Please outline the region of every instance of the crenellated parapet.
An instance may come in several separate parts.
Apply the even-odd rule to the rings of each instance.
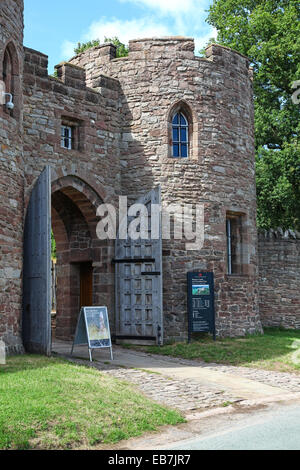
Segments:
[[[67,62],[63,62],[59,64],[55,67],[57,74],[57,78],[63,82],[67,86],[74,88],[82,89],[86,88],[86,74],[85,69],[72,64]]]
[[[222,45],[216,44],[210,44],[206,49],[206,58],[214,63],[225,67],[229,65],[234,69],[238,70],[244,70],[248,71],[250,64],[250,59],[242,54],[234,50]]]
[[[282,228],[278,227],[277,229],[261,230],[258,231],[260,241],[261,240],[300,240],[300,233],[299,231],[290,229],[284,230]]]
[[[24,84],[27,91],[32,88],[55,93],[71,97],[78,98],[97,104],[102,105],[101,101],[101,97],[105,97],[117,102],[119,94],[119,84],[115,79],[99,74],[97,78],[97,84],[94,83],[92,87],[87,86],[86,76],[87,72],[85,68],[69,62],[63,62],[55,66],[56,74],[53,76],[48,74],[48,56],[38,51],[24,47]]]
[[[48,77],[48,56],[38,51],[25,47],[24,48],[24,74],[35,75],[41,77]]]
[[[249,58],[227,47],[216,44],[212,44],[206,48],[206,58],[195,56],[195,43],[193,38],[177,36],[169,37],[138,39],[129,41],[129,50],[128,57],[116,58],[116,47],[110,43],[106,43],[89,49],[69,59],[71,63],[85,68],[87,73],[87,81],[89,82],[98,76],[101,72],[102,67],[106,68],[110,62],[114,61],[113,69],[117,69],[117,62],[121,69],[123,61],[136,63],[140,61],[149,63],[161,60],[184,60],[199,62],[203,61],[219,67],[225,68],[230,76],[231,70],[242,73],[252,79],[252,74]]]

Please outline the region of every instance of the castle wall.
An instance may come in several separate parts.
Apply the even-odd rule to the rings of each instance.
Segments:
[[[278,327],[280,326],[285,328],[300,329],[300,234],[290,231],[282,232],[282,230],[263,232],[259,235],[259,287],[260,301],[259,305],[261,318],[263,325],[269,327]]]
[[[85,67],[89,86],[100,90],[100,74],[119,79],[121,90],[122,131],[121,144],[122,192],[134,200],[156,185],[161,184],[164,208],[171,203],[205,204],[205,241],[202,250],[186,251],[185,241],[164,241],[163,258],[164,280],[164,312],[166,338],[185,339],[187,334],[186,272],[195,270],[214,271],[216,283],[217,332],[221,335],[241,335],[261,330],[258,307],[256,209],[254,154],[252,86],[248,59],[237,53],[226,48],[213,45],[207,51],[207,58],[194,57],[194,43],[191,38],[171,38],[130,41],[129,57],[114,60],[114,47],[110,45],[96,47],[71,59],[71,63]],[[240,275],[226,275],[226,214],[229,212],[243,215],[242,271]],[[176,106],[186,109],[192,129],[191,152],[189,159],[170,157],[170,117]]]
[[[116,46],[105,44],[88,50],[57,67],[57,78],[47,75],[48,58],[42,53],[23,47],[23,0],[2,0],[0,4],[0,80],[3,76],[4,54],[7,50],[11,59],[9,74],[15,108],[9,113],[4,105],[0,105],[0,336],[6,343],[10,352],[22,352],[21,329],[23,242],[24,219],[32,188],[45,165],[52,166],[52,223],[58,251],[58,311],[56,331],[58,337],[69,338],[74,332],[79,305],[80,263],[93,262],[93,303],[107,305],[111,316],[111,326],[114,333],[114,275],[113,271],[114,243],[98,240],[96,233],[98,206],[103,202],[118,206],[118,195],[125,195],[133,202],[157,185],[161,185],[163,209],[171,204],[204,206],[204,245],[189,251],[186,246],[187,240],[163,240],[164,325],[165,339],[185,340],[187,336],[187,291],[186,274],[190,271],[213,271],[215,276],[217,334],[235,336],[262,331],[262,325],[300,328],[299,271],[300,255],[298,233],[273,231],[257,236],[253,117],[253,93],[249,59],[225,47],[212,45],[207,49],[206,58],[195,57],[193,39],[176,37],[130,41],[128,57],[116,59]],[[188,117],[190,132],[190,153],[188,158],[172,158],[172,115],[180,109]],[[239,220],[239,273],[228,274],[226,223],[228,216]],[[76,144],[70,151],[61,147],[61,124],[72,125],[76,131]]]
[[[0,237],[0,337],[6,344],[9,352],[17,353],[22,352],[21,329],[22,287],[22,266],[23,250],[22,246],[23,234],[23,170],[22,109],[23,98],[21,88],[23,61],[23,1],[0,0],[0,80],[3,80],[3,71],[4,53],[9,50],[9,54],[12,60],[10,70],[10,84],[14,90],[6,89],[6,93],[13,90],[15,109],[10,113],[5,106],[0,103]]]
[[[97,305],[107,305],[111,316],[112,329],[114,325],[114,278],[111,260],[114,255],[113,243],[99,240],[96,234],[96,227],[99,220],[96,215],[98,206],[104,202],[116,205],[118,201],[117,196],[121,191],[120,159],[119,152],[119,83],[112,78],[101,77],[101,90],[96,91],[86,87],[85,70],[65,62],[57,66],[57,78],[48,76],[47,69],[48,61],[47,56],[25,47],[24,80],[24,150],[25,172],[25,205],[27,205],[33,185],[46,164],[52,167],[52,211],[53,231],[57,246],[58,307],[56,329],[56,336],[67,340],[74,334],[79,308],[79,292],[75,288],[74,276],[75,264],[92,261],[93,265],[93,302]],[[65,149],[61,147],[61,125],[66,122],[76,126],[77,142],[75,148]],[[83,226],[87,228],[80,230]]]
[[[58,78],[48,76],[47,69],[48,57],[38,52],[25,47],[24,82],[24,152],[26,167],[26,196],[31,187],[33,181],[47,163],[53,167],[53,180],[72,174],[91,183],[91,187],[96,186],[103,199],[112,200],[120,190],[119,137],[119,126],[118,103],[119,86],[118,81],[106,78],[100,93],[86,87],[84,70],[64,63],[57,66]],[[60,138],[61,132],[60,128],[64,119],[74,120],[79,127],[81,134],[78,148],[70,150],[61,148]]]

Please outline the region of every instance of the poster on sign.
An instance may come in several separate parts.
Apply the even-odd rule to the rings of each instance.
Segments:
[[[210,272],[191,272],[187,274],[188,298],[188,340],[190,343],[192,333],[203,333],[205,332],[213,334],[213,338],[216,339],[215,315],[214,298],[214,274]]]
[[[88,344],[90,359],[92,362],[92,353],[93,349],[110,348],[111,358],[113,360],[111,337],[110,330],[107,307],[82,307],[79,316],[75,335],[72,348],[71,355],[73,354],[74,347],[77,345]]]

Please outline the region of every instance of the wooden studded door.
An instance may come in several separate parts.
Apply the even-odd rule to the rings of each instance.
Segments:
[[[136,204],[142,204],[147,208],[148,216],[148,238],[133,240],[128,235],[126,239],[116,238],[115,261],[116,267],[115,271],[116,299],[116,341],[135,342],[141,344],[162,344],[163,338],[162,286],[162,240],[160,203],[161,203],[160,187],[157,187],[138,200]],[[133,220],[129,216],[128,225]]]

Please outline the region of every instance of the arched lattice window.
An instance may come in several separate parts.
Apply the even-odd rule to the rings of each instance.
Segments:
[[[181,112],[177,112],[174,116],[172,122],[172,157],[178,157],[187,158],[189,154],[189,126],[188,121],[185,115]]]

